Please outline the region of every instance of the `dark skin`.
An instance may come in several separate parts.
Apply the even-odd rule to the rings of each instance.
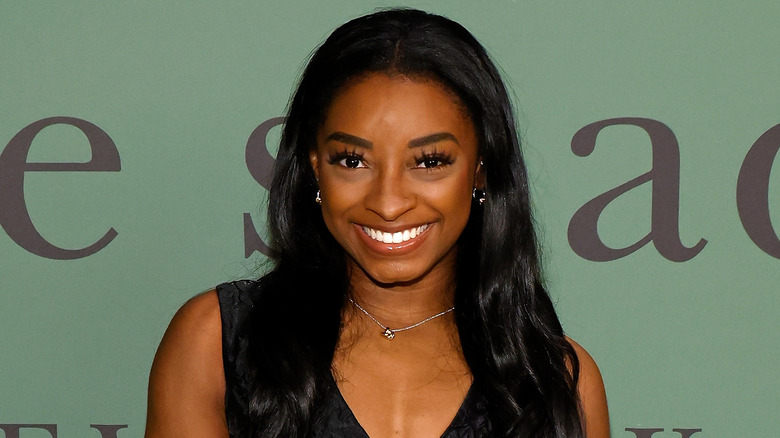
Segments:
[[[470,214],[471,193],[478,175],[477,139],[471,122],[437,84],[414,81],[407,78],[375,75],[345,89],[334,101],[317,136],[317,149],[311,153],[311,162],[321,186],[323,219],[331,232],[348,254],[353,298],[388,327],[406,327],[452,306],[457,242]],[[391,342],[380,335],[381,328],[353,306],[346,309],[347,317],[333,366],[341,392],[369,436],[440,436],[456,413],[473,379],[463,357],[451,313],[397,336]],[[427,226],[423,234],[399,243],[387,243],[368,238],[363,227],[390,234]]]
[[[451,94],[436,82],[396,75],[374,74],[348,86],[336,96],[317,134],[317,144],[309,156],[320,185],[323,217],[328,229],[345,250],[350,271],[351,297],[391,329],[411,325],[452,306],[457,243],[470,213],[472,189],[483,185],[474,125]],[[453,419],[473,380],[463,356],[452,312],[386,340],[379,326],[351,304],[343,310],[343,327],[332,366],[340,391],[362,426],[371,437],[439,437]],[[151,372],[147,437],[192,436],[227,436],[224,412],[225,385],[221,359],[221,330],[218,305],[213,291],[192,299],[178,312],[162,342]],[[579,389],[588,438],[609,437],[608,415],[602,380],[595,364],[585,350],[572,341],[581,364]]]

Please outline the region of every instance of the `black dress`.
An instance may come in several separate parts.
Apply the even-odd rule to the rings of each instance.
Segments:
[[[252,281],[239,281],[220,285],[216,288],[220,306],[222,326],[223,360],[227,387],[226,396],[226,411],[231,412],[246,412],[251,386],[249,382],[246,355],[247,339],[240,329],[242,323],[249,315],[253,306],[252,292],[257,284]],[[334,379],[330,377],[328,381],[323,383],[324,392],[317,407],[312,426],[312,437],[321,438],[341,437],[348,438],[369,438],[340,393]],[[494,436],[489,432],[490,425],[487,413],[487,405],[477,386],[473,384],[452,422],[441,436],[443,438],[486,438]],[[234,430],[230,430],[230,437],[239,437]],[[231,423],[229,418],[228,423],[230,429]]]

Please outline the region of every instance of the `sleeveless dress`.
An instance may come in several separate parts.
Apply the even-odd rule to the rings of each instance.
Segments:
[[[226,409],[232,411],[247,412],[247,401],[251,392],[248,376],[248,368],[245,353],[247,342],[240,329],[243,323],[249,316],[253,306],[252,294],[257,282],[249,281],[238,281],[219,285],[216,289],[219,301],[222,325],[223,362],[227,387],[226,396]],[[326,382],[322,382],[326,392],[320,399],[322,404],[317,407],[312,426],[312,438],[370,438],[357,420],[339,391],[335,381],[332,377]],[[472,385],[457,413],[441,438],[492,438],[486,401],[479,391],[477,385]],[[239,437],[231,429],[230,437]]]

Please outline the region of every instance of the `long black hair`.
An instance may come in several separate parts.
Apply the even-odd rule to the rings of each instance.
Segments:
[[[340,317],[349,285],[344,251],[326,229],[319,206],[314,201],[317,185],[309,160],[309,151],[316,146],[315,135],[333,98],[347,84],[375,72],[436,81],[456,95],[469,114],[477,132],[485,180],[486,200],[483,205],[473,204],[467,225],[459,241],[455,296],[456,320],[465,359],[488,404],[494,436],[514,437],[578,437],[583,435],[577,391],[578,360],[566,339],[547,292],[543,289],[526,172],[510,101],[501,77],[485,50],[464,27],[444,17],[412,9],[390,9],[359,17],[337,28],[313,54],[291,99],[276,161],[269,198],[268,225],[274,263],[272,271],[260,279],[252,319],[246,326],[246,375],[236,377],[253,389],[245,398],[231,393],[232,378],[228,380],[227,410],[229,427],[234,436],[307,437],[323,382],[327,382],[341,324]]]

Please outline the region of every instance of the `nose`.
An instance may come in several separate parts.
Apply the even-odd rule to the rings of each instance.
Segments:
[[[371,186],[365,198],[365,207],[369,210],[374,212],[384,220],[390,222],[396,220],[408,211],[414,208],[416,201],[416,197],[401,173],[389,171],[382,171],[370,182]]]

